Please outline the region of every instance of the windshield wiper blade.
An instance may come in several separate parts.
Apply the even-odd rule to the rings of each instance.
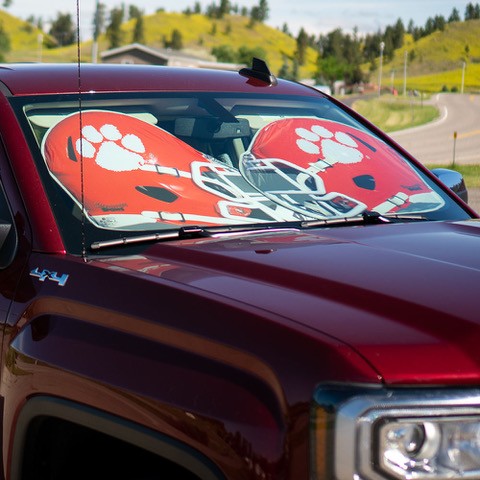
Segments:
[[[413,221],[424,221],[428,219],[424,216],[418,215],[402,214],[398,213],[390,214],[381,214],[375,211],[365,210],[362,214],[351,217],[340,217],[315,220],[309,220],[301,222],[300,226],[304,228],[323,226],[343,226],[356,224],[365,225],[373,225],[393,223]]]
[[[230,236],[251,233],[272,233],[276,231],[299,230],[297,221],[294,225],[287,223],[262,224],[244,225],[203,227],[195,226],[186,226],[174,231],[170,230],[166,232],[158,232],[132,236],[94,242],[90,246],[91,250],[97,250],[114,247],[126,246],[135,244],[155,242],[165,240],[179,240],[206,237]]]
[[[179,238],[179,231],[169,231],[167,232],[160,232],[138,235],[139,236],[124,237],[108,240],[99,241],[93,242],[90,246],[91,250],[98,250],[111,247],[125,246],[134,244],[139,243],[145,243],[163,240]]]
[[[340,217],[324,219],[253,224],[246,224],[227,226],[212,226],[208,227],[192,226],[181,227],[177,230],[169,230],[165,232],[157,232],[94,242],[90,245],[91,250],[98,250],[108,248],[126,246],[135,244],[155,242],[166,240],[179,240],[206,237],[224,237],[255,233],[256,234],[292,231],[299,231],[300,229],[327,226],[363,225],[393,223],[407,221],[415,221],[428,220],[422,215],[384,214],[368,210],[359,215],[352,217]]]

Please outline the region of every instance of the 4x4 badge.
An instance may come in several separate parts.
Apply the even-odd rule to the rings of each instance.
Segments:
[[[69,274],[64,274],[60,275],[56,272],[44,269],[40,271],[38,267],[30,272],[30,275],[36,277],[43,282],[47,279],[58,283],[59,286],[64,286],[69,278]]]

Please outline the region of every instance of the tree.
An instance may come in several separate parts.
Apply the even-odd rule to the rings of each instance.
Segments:
[[[261,23],[265,21],[268,17],[269,8],[266,0],[260,0],[258,5],[251,8],[250,15],[250,22],[249,26],[251,27],[255,25],[255,23],[259,22]]]
[[[233,48],[229,45],[220,45],[212,48],[211,52],[215,57],[218,62],[235,63],[237,55]]]
[[[383,40],[384,35],[379,32],[374,35],[370,35],[361,40],[358,35],[358,29],[355,27],[352,34],[344,34],[340,28],[335,29],[325,36],[320,36],[316,47],[319,52],[317,63],[317,73],[316,78],[323,83],[328,83],[331,87],[336,80],[343,80],[348,84],[354,84],[363,81],[363,74],[361,65],[369,60],[373,65],[378,54],[380,44]],[[401,25],[397,24],[397,28],[390,27],[387,40],[391,46],[396,30],[402,31]]]
[[[405,28],[402,20],[399,18],[393,28],[392,33],[392,40],[394,49],[397,49],[402,47],[404,43]]]
[[[181,50],[183,47],[183,39],[182,34],[178,29],[174,29],[172,32],[171,47],[172,49],[177,50]]]
[[[266,60],[266,52],[263,48],[258,46],[253,48],[250,48],[245,46],[241,46],[238,50],[237,57],[237,61],[242,64],[251,65],[252,63],[252,58],[255,57],[261,59]]]
[[[289,69],[288,60],[284,55],[282,65],[279,71],[278,72],[278,77],[280,78],[289,79]]]
[[[438,15],[434,17],[434,29],[437,31],[444,31],[447,22],[445,18],[441,15]]]
[[[57,18],[53,21],[49,32],[51,36],[55,38],[57,42],[60,46],[66,45],[70,45],[74,43],[76,38],[75,27],[70,14],[66,14],[58,13]]]
[[[106,30],[106,35],[109,42],[109,48],[117,48],[123,44],[124,34],[121,29],[124,17],[124,12],[123,8],[113,8],[110,12],[110,22]]]
[[[292,36],[292,33],[290,31],[287,23],[283,23],[281,31],[283,31],[281,32],[289,36]]]
[[[290,61],[284,54],[283,56],[283,62],[277,76],[281,78],[289,80],[298,81],[299,79],[299,68],[298,61],[295,59],[292,60],[292,64],[291,69],[289,65]]]
[[[317,77],[323,79],[331,86],[333,86],[334,82],[344,78],[345,71],[346,69],[346,65],[333,56],[327,56],[319,59],[318,64]]]
[[[2,3],[3,7],[9,8],[8,7],[12,4],[12,0],[3,0],[3,5]]]
[[[267,1],[268,0],[259,0],[258,11],[258,19],[260,22],[264,22],[268,19],[269,13],[269,7]]]
[[[27,17],[26,21],[32,25],[40,30],[43,30],[44,26],[42,17],[35,18],[35,16],[33,15],[31,15]]]
[[[218,18],[223,18],[223,16],[230,13],[230,4],[229,0],[221,0],[220,3],[220,5],[218,9]]]
[[[460,15],[458,9],[454,7],[449,17],[448,18],[448,23],[457,22],[461,21]]]
[[[465,14],[465,21],[471,20],[478,19],[480,18],[480,7],[478,3],[475,5],[471,3],[470,3],[466,5]]]
[[[166,48],[170,48],[174,50],[181,50],[183,47],[183,38],[181,32],[177,29],[173,29],[170,40],[164,38],[164,45]]]
[[[129,8],[129,19],[137,19],[143,15],[143,11],[136,6],[134,5],[130,5]]]
[[[132,42],[134,43],[138,43],[142,44],[145,43],[144,26],[144,20],[143,16],[140,16],[136,18],[132,37]]]
[[[322,46],[321,48],[323,57],[332,57],[340,59],[343,58],[343,33],[341,29],[337,28],[327,34],[326,37],[321,38],[320,42]]]
[[[93,21],[93,38],[95,42],[99,37],[103,30],[105,26],[106,12],[106,4],[101,3],[97,0],[96,5]]]
[[[306,54],[309,41],[308,36],[306,32],[303,27],[300,30],[296,40],[296,47],[295,58],[300,66],[305,64],[306,58]]]
[[[205,15],[210,18],[220,18],[220,11],[219,7],[216,6],[215,3],[210,3],[206,8],[206,10]]]

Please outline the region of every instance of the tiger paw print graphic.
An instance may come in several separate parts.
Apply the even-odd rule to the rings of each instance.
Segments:
[[[98,129],[92,125],[85,126],[82,130],[82,138],[76,141],[75,146],[77,153],[88,159],[94,159],[97,165],[105,169],[116,172],[136,170],[145,164],[145,158],[141,155],[146,153],[145,147],[141,139],[134,134],[129,134],[123,135],[115,125],[111,124],[104,124]]]
[[[363,153],[358,149],[359,146],[352,136],[340,131],[333,132],[321,125],[312,125],[309,129],[302,127],[296,128],[295,132],[297,136],[296,143],[297,147],[303,152],[311,155],[315,157],[316,161],[311,163],[311,168],[318,171],[322,171],[338,163],[343,164],[353,164],[361,162],[364,157]]]

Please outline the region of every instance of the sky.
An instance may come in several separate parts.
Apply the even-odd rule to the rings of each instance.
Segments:
[[[280,28],[287,23],[290,32],[296,35],[302,26],[310,35],[325,34],[339,27],[346,33],[352,32],[355,26],[360,34],[375,33],[389,25],[393,25],[400,17],[406,28],[411,19],[416,26],[424,26],[427,19],[439,15],[448,18],[455,7],[463,20],[465,9],[469,3],[477,4],[476,0],[268,0],[269,17],[266,23],[275,28]],[[60,13],[70,13],[75,20],[77,13],[77,0],[13,0],[12,5],[6,10],[13,15],[25,19],[32,15],[36,18],[42,18],[45,27]],[[108,10],[123,5],[134,5],[143,10],[145,14],[151,14],[160,8],[170,12],[180,12],[188,7],[193,8],[196,0],[100,0],[106,5]],[[79,0],[81,35],[83,41],[92,35],[92,20],[97,0]],[[259,4],[258,0],[232,0],[232,4],[249,8]],[[219,4],[220,0],[201,0],[202,9],[212,3]]]

